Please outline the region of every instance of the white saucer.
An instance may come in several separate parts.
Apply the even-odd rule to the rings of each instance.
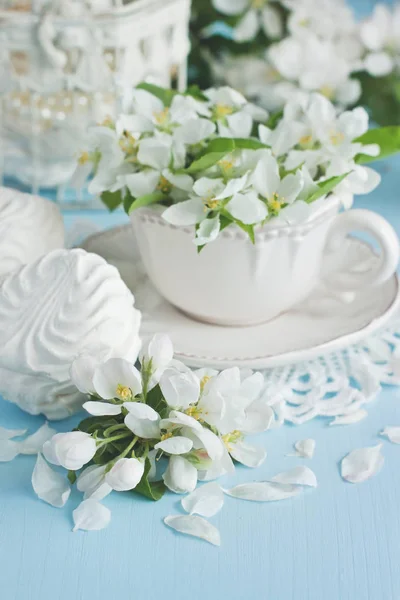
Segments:
[[[263,369],[312,359],[357,343],[381,328],[399,311],[400,299],[398,276],[394,276],[383,285],[355,295],[351,302],[346,303],[328,293],[323,287],[317,288],[307,301],[267,323],[258,326],[234,328],[209,325],[193,320],[176,309],[161,297],[148,280],[140,260],[130,224],[90,236],[81,246],[88,251],[97,253],[119,269],[122,277],[135,296],[137,306],[143,313],[142,337],[146,339],[158,331],[168,333],[173,341],[176,357],[191,366],[206,366],[220,369],[235,366]],[[368,269],[377,258],[371,247],[357,239],[349,237],[333,266],[331,260],[326,270],[344,270],[352,272]]]

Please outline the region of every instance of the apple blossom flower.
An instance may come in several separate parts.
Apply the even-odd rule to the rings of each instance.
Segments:
[[[360,37],[367,51],[367,55],[364,59],[364,67],[370,74],[376,77],[384,76],[389,74],[400,67],[400,5],[395,5],[392,11],[386,4],[380,3],[375,5],[372,15],[363,22],[360,27]]]

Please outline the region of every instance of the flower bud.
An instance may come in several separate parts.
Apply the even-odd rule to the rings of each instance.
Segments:
[[[117,461],[110,471],[106,474],[105,481],[116,491],[127,491],[135,488],[140,481],[143,475],[145,466],[143,462],[135,458],[122,458]]]
[[[96,452],[96,441],[87,433],[79,431],[63,433],[56,434],[50,441],[45,444],[47,446],[43,450],[46,457],[48,456],[50,461],[54,464],[58,464],[69,470],[79,470],[92,459]]]

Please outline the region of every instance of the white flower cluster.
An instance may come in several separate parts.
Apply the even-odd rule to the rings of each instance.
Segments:
[[[113,490],[124,491],[135,489],[156,499],[161,497],[160,489],[167,489],[180,494],[191,492],[196,488],[198,480],[207,481],[234,471],[234,460],[250,467],[258,467],[267,456],[264,449],[247,443],[245,437],[268,429],[273,419],[273,411],[262,394],[265,379],[261,373],[241,372],[237,367],[220,372],[206,369],[193,371],[174,359],[171,341],[165,335],[155,335],[141,359],[141,373],[125,359],[114,358],[98,364],[89,356],[78,356],[71,368],[71,376],[79,390],[92,396],[83,406],[92,417],[82,422],[75,431],[57,434],[43,444],[43,457],[39,455],[33,478],[34,489],[41,498],[56,506],[64,505],[69,495],[69,486],[66,480],[47,463],[63,467],[71,472],[81,471],[76,480],[78,490],[84,493],[84,500],[100,501]],[[163,478],[154,484],[161,470]]]
[[[240,19],[233,31],[233,38],[238,44],[254,39],[260,29],[264,31],[268,39],[274,42],[263,51],[240,56],[226,56],[220,65],[214,64],[215,73],[251,98],[257,98],[261,104],[272,110],[283,106],[296,89],[320,92],[342,107],[353,105],[360,99],[362,89],[358,74],[365,71],[375,77],[385,76],[400,68],[400,4],[392,10],[384,4],[377,4],[371,17],[358,23],[346,0],[261,0],[254,2],[247,0],[213,0],[214,7],[224,15],[235,15]]]
[[[369,193],[379,182],[379,175],[371,169],[358,164],[359,155],[377,156],[381,149],[375,144],[364,145],[356,140],[368,131],[368,115],[362,107],[339,115],[331,102],[321,94],[296,94],[286,105],[282,117],[268,127],[267,112],[250,103],[239,93],[228,87],[208,90],[198,97],[155,89],[135,89],[126,103],[126,113],[121,115],[116,122],[97,127],[92,133],[92,147],[83,157],[95,163],[95,175],[88,188],[94,193],[108,194],[119,202],[123,201],[128,212],[145,205],[156,203],[169,206],[163,213],[163,218],[174,226],[194,226],[196,232],[194,243],[200,247],[216,239],[223,227],[233,224],[243,229],[254,239],[254,227],[262,225],[273,217],[287,223],[296,223],[307,219],[314,208],[313,202],[335,192],[346,207],[351,206],[353,194]]]

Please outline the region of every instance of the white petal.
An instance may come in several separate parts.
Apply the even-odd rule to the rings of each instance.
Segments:
[[[379,472],[384,462],[384,458],[381,452],[382,444],[378,444],[377,446],[358,449],[351,452],[342,459],[341,466],[341,474],[344,479],[352,483],[359,483],[365,481]]]
[[[164,483],[169,489],[175,493],[186,493],[191,492],[195,489],[197,482],[197,470],[189,461],[182,457],[177,455],[178,456],[171,456],[168,466],[163,476]]]
[[[46,462],[39,452],[32,476],[32,485],[35,492],[39,498],[55,507],[63,507],[68,500],[71,490],[67,478],[59,473],[54,471]]]
[[[314,472],[309,468],[304,466],[300,466],[281,473],[273,477],[271,481],[275,483],[281,483],[287,485],[308,486],[313,487],[317,487],[317,480]]]
[[[8,462],[13,460],[19,453],[19,443],[14,441],[10,439],[6,439],[4,440],[0,440],[0,462]]]
[[[398,444],[400,444],[400,427],[398,426],[390,426],[392,427],[387,427],[382,431],[380,435],[385,436],[387,436],[389,440],[393,443]]]
[[[148,138],[141,141],[139,145],[139,149],[137,157],[139,162],[143,165],[146,165],[160,171],[168,167],[171,157],[171,144],[161,142],[156,138]]]
[[[125,425],[136,435],[145,439],[158,439],[160,434],[159,415],[149,406],[138,403],[125,403],[124,405],[130,413],[124,419]]]
[[[193,442],[188,438],[181,436],[175,436],[177,437],[172,437],[160,442],[155,445],[155,449],[159,449],[169,454],[176,455],[186,454],[191,450],[193,446]]]
[[[161,100],[151,93],[141,89],[134,89],[132,93],[132,99],[134,111],[140,115],[142,115],[152,120],[155,114],[162,112],[164,108],[164,104]]]
[[[239,178],[231,179],[224,188],[219,194],[214,197],[218,200],[220,199],[224,199],[234,195],[235,194],[241,192],[246,186],[248,179],[248,174],[246,174]]]
[[[263,8],[261,13],[262,21],[263,28],[267,36],[273,39],[277,39],[282,37],[283,29],[283,23],[281,13],[275,8],[268,5]]]
[[[119,491],[127,491],[135,488],[139,484],[144,472],[144,461],[133,458],[120,458],[114,465],[109,472],[106,473],[105,478],[106,483],[114,490]]]
[[[94,392],[93,379],[94,372],[99,362],[90,355],[80,355],[73,362],[70,369],[70,376],[74,384],[82,393],[87,394]]]
[[[172,185],[180,190],[186,191],[188,192],[192,191],[193,181],[192,177],[186,174],[176,174],[169,170],[170,169],[165,169],[162,174]]]
[[[395,64],[391,56],[385,52],[376,52],[374,53],[368,54],[364,61],[365,68],[372,76],[377,77],[381,77],[385,76],[389,74],[394,70]]]
[[[101,530],[108,526],[111,518],[111,513],[109,509],[93,499],[87,499],[82,502],[73,512],[74,527],[73,530],[74,532],[80,529],[86,531]]]
[[[316,443],[314,439],[309,438],[309,439],[300,440],[294,443],[294,447],[296,451],[295,455],[303,458],[307,458],[311,459],[314,454]]]
[[[253,482],[255,483],[241,484],[228,490],[224,490],[224,493],[230,496],[245,500],[260,502],[265,502],[283,500],[299,494],[301,490],[299,486],[265,482]]]
[[[202,177],[195,182],[193,188],[194,193],[203,198],[214,198],[218,195],[225,190],[225,185],[222,179],[218,178],[214,179],[206,177]]]
[[[125,386],[132,390],[133,397],[141,392],[142,386],[140,373],[131,363],[121,358],[111,358],[97,368],[96,368],[93,379],[94,388],[99,396],[104,399],[109,399],[117,397],[117,389],[118,385]]]
[[[11,439],[15,437],[23,436],[26,432],[28,430],[11,430],[1,427],[0,428],[0,441]]]
[[[170,411],[169,418],[161,420],[160,425],[161,429],[172,429],[184,427],[187,427],[196,431],[200,431],[203,429],[201,424],[197,420],[190,416],[178,411]]]
[[[232,137],[247,138],[251,135],[252,128],[253,124],[253,119],[251,115],[244,110],[242,110],[232,115],[228,116],[226,120],[228,125],[228,132]],[[224,135],[224,127],[220,125],[220,131],[221,135]]]
[[[368,416],[368,412],[364,409],[359,410],[345,415],[338,416],[333,419],[329,424],[331,426],[352,424],[358,422],[362,420]]]
[[[292,204],[296,199],[299,195],[304,185],[303,178],[301,171],[297,171],[295,174],[290,174],[285,177],[281,182],[279,188],[279,194],[285,203]]]
[[[121,413],[121,406],[105,402],[97,401],[88,401],[83,404],[83,408],[90,414],[95,416],[118,415]]]
[[[230,15],[237,15],[243,12],[249,5],[249,0],[212,0],[212,3],[216,10],[217,10],[223,14]]]
[[[164,397],[169,406],[179,408],[187,409],[190,405],[195,403],[199,399],[200,391],[200,381],[190,369],[180,372],[176,369],[172,368],[167,368],[160,379],[160,387]]]
[[[253,446],[242,441],[233,444],[230,450],[230,454],[232,458],[244,465],[253,468],[260,466],[264,462],[266,458],[267,454],[266,450],[260,447]]]
[[[164,370],[169,365],[173,358],[173,347],[172,342],[169,336],[164,334],[155,334],[149,343],[146,354],[141,359],[142,365],[144,360],[149,360],[151,357],[153,373],[155,371]]]
[[[153,422],[159,422],[159,414],[150,406],[141,402],[126,402],[123,406],[127,409],[130,414],[139,419],[149,420]]]
[[[220,220],[218,215],[211,219],[206,219],[202,221],[196,232],[196,238],[194,239],[194,243],[199,246],[212,242],[216,239],[220,231]]]
[[[142,133],[151,132],[154,130],[154,125],[149,119],[139,115],[131,114],[121,114],[116,122],[116,132],[118,136],[121,136],[125,131],[134,134],[138,134]]]
[[[127,186],[131,195],[136,198],[153,193],[156,189],[160,178],[160,174],[157,170],[148,169],[140,172],[122,176],[120,180],[122,184]]]
[[[107,465],[100,466],[96,465],[91,465],[81,472],[77,479],[77,490],[84,492],[84,499],[92,498],[96,500],[101,500],[109,494],[112,490],[111,486],[105,482],[105,474]]]
[[[187,144],[197,144],[214,133],[216,128],[215,124],[206,119],[200,118],[194,118],[187,121],[174,132],[174,138],[179,142]]]
[[[233,37],[235,41],[239,42],[243,42],[252,40],[256,35],[259,29],[258,13],[254,10],[249,10],[239,22],[237,26],[233,29]]]
[[[205,206],[202,200],[200,199],[192,199],[181,202],[171,206],[164,211],[162,217],[169,223],[176,226],[187,226],[194,225],[204,219],[206,215]]]
[[[218,513],[221,509],[224,502],[224,497],[222,489],[216,482],[210,482],[199,487],[190,494],[182,499],[181,504],[185,511],[191,514],[198,514],[204,517],[211,517]]]
[[[47,422],[42,426],[33,434],[29,436],[19,443],[19,452],[22,454],[36,454],[42,451],[43,446],[45,442],[49,441],[57,432],[57,431],[48,426]]]
[[[276,159],[271,155],[265,155],[263,159],[258,163],[252,177],[252,182],[257,192],[265,198],[272,199],[275,192],[277,192],[280,183],[279,168]]]
[[[203,447],[206,451],[209,457],[213,460],[217,461],[222,458],[224,449],[224,445],[221,439],[215,434],[210,430],[203,427],[195,430],[187,428],[183,429],[183,434],[186,435],[195,442],[195,447]],[[198,442],[196,445],[196,441]]]
[[[171,516],[173,515],[165,517],[164,522],[167,526],[179,532],[196,537],[198,537],[216,546],[220,546],[221,541],[220,538],[220,534],[217,528],[201,517],[192,515],[180,516]]]
[[[268,213],[266,206],[258,197],[255,192],[250,191],[246,193],[237,194],[230,200],[226,206],[226,208],[234,218],[245,224],[256,224],[262,222],[266,217]]]
[[[53,443],[51,439],[43,444],[42,452],[46,460],[52,464],[60,467],[60,463],[57,457],[55,452],[55,448]]]

